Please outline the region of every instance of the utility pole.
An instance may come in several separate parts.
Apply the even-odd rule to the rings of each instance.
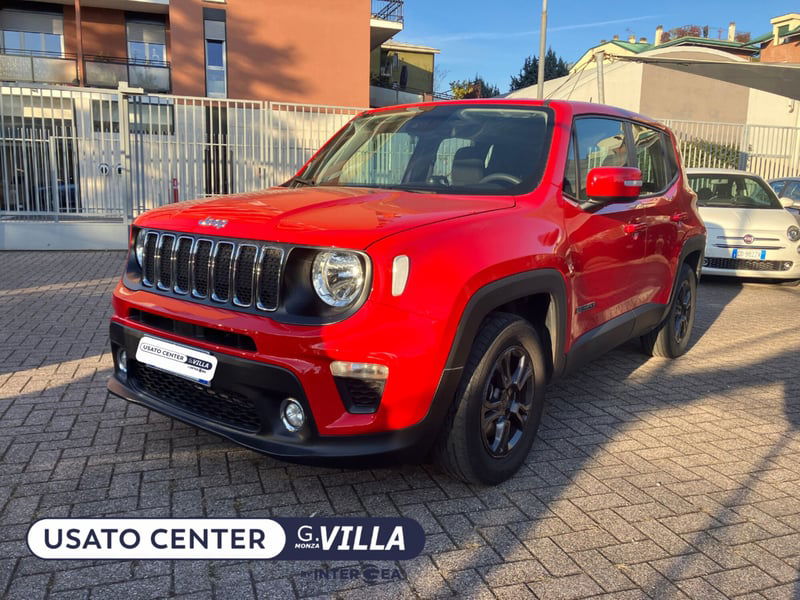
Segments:
[[[602,50],[596,52],[594,56],[597,64],[597,75],[598,97],[598,103],[605,104],[604,85],[604,60],[605,52]]]
[[[546,46],[547,11],[547,0],[542,0],[539,55],[537,79],[537,97],[540,99],[544,99],[544,73]]]

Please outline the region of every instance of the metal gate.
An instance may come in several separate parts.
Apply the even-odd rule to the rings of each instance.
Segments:
[[[800,128],[779,126],[720,123],[664,119],[663,122],[670,127],[677,136],[684,164],[688,168],[729,168],[745,170],[758,174],[768,180],[776,178],[800,176]]]
[[[145,210],[180,200],[253,191],[279,184],[289,178],[329,137],[363,109],[357,108],[161,95],[141,95],[91,89],[16,87],[0,87],[0,170],[3,174],[0,189],[0,223],[69,221],[125,223]]]
[[[5,220],[121,219],[125,214],[125,187],[127,166],[118,131],[109,126],[119,102],[118,94],[99,91],[73,91],[48,88],[5,88],[0,89],[0,169],[2,176],[0,191],[0,216]]]

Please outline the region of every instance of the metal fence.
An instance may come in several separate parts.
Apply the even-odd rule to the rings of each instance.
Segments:
[[[180,200],[263,189],[286,181],[327,139],[363,109],[356,108],[160,95],[130,95],[117,91],[72,88],[0,86],[0,219],[25,221],[96,220],[125,221],[152,207]]]
[[[800,176],[800,128],[779,126],[704,122],[665,119],[661,121],[670,127],[677,136],[684,164],[688,168],[728,168],[746,170],[757,174],[768,180],[775,178]]]
[[[170,202],[208,196],[253,191],[276,185],[288,179],[327,139],[363,109],[359,108],[159,95],[129,95],[119,91],[64,87],[0,86],[0,221],[127,221],[143,211]],[[800,128],[665,120],[677,135],[686,167],[739,168],[755,172],[767,178],[800,176]],[[454,146],[442,153],[442,169],[458,147]],[[390,162],[378,160],[374,168],[390,170]]]

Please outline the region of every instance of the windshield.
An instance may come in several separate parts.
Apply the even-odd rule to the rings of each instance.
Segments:
[[[738,174],[690,174],[688,177],[690,185],[697,195],[698,206],[705,207],[740,208],[753,209],[781,209],[782,207],[773,191],[759,178]]]
[[[537,186],[544,168],[552,125],[552,113],[549,109],[472,104],[468,105],[433,105],[365,115],[357,118],[326,146],[300,177],[289,181],[286,185],[346,186],[398,189],[436,193],[486,195],[527,193]]]

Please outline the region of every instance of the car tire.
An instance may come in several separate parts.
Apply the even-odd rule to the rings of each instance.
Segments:
[[[684,263],[681,267],[675,290],[674,296],[666,319],[657,328],[640,338],[643,351],[648,355],[667,358],[676,358],[683,355],[688,349],[696,314],[697,278],[694,271],[689,265]]]
[[[494,313],[485,320],[475,340],[465,367],[456,397],[434,451],[437,461],[448,474],[467,483],[493,485],[508,479],[518,471],[528,455],[540,423],[544,401],[545,375],[545,359],[539,335],[529,322],[515,315],[504,313]]]

